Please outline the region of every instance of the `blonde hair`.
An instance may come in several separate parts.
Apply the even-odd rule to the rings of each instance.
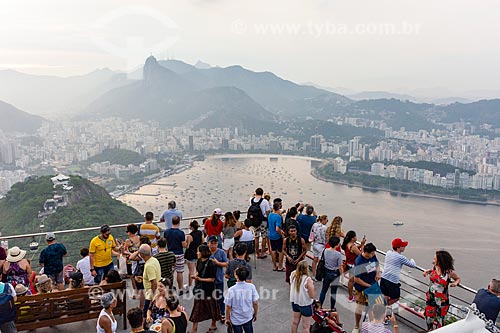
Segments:
[[[298,263],[293,277],[295,285],[296,291],[299,292],[303,277],[308,277],[309,275],[309,266],[306,260],[303,260]]]
[[[337,216],[333,218],[332,223],[328,228],[327,231],[327,239],[329,239],[334,236],[339,237],[341,237],[342,233],[342,229],[341,225],[343,221],[342,217],[338,216]]]
[[[324,220],[328,220],[328,216],[323,214],[324,215],[320,215],[318,218],[318,222],[320,222]]]

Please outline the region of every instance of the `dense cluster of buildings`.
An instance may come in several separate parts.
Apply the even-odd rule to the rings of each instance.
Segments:
[[[36,134],[21,136],[0,133],[0,164],[9,165],[9,171],[0,171],[0,193],[6,191],[13,184],[42,167],[62,168],[83,162],[107,149],[124,149],[136,152],[149,159],[142,164],[123,166],[104,162],[91,164],[87,171],[91,174],[121,178],[129,175],[158,169],[158,159],[160,155],[185,152],[230,151],[310,152],[338,156],[336,167],[339,172],[347,172],[347,162],[354,160],[378,162],[401,160],[406,161],[428,161],[450,164],[460,169],[477,171],[477,175],[467,178],[466,174],[452,175],[455,183],[465,188],[477,188],[496,189],[500,172],[500,138],[490,139],[475,134],[464,124],[452,124],[445,129],[410,131],[404,129],[394,130],[383,122],[349,117],[341,117],[329,120],[339,126],[371,127],[384,131],[386,137],[376,141],[367,142],[362,136],[355,136],[349,140],[330,140],[321,135],[314,135],[305,140],[278,135],[271,132],[265,135],[244,135],[236,128],[193,129],[186,127],[163,128],[155,121],[124,120],[113,118],[97,121],[59,122],[45,123]],[[410,170],[402,171],[389,166],[379,173],[375,165],[376,174],[403,179],[414,180],[431,185],[448,187],[451,183],[451,175],[430,175],[429,170],[417,171]]]
[[[118,164],[112,164],[108,161],[93,163],[88,167],[88,171],[97,175],[102,176],[111,176],[119,179],[121,178],[125,178],[133,174],[142,173],[148,173],[159,169],[159,165],[157,159],[147,159],[146,161],[138,165],[130,164],[126,166]]]
[[[399,180],[408,180],[408,181],[446,188],[481,189],[486,190],[500,190],[500,174],[491,174],[479,173],[472,175],[466,172],[461,172],[457,168],[454,173],[447,173],[446,175],[434,174],[434,171],[417,168],[410,168],[406,166],[396,165],[384,165],[384,163],[373,163],[371,166],[371,175],[389,178],[393,178]]]

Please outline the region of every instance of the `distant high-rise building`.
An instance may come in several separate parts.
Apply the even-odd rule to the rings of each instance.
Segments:
[[[15,144],[10,142],[5,142],[7,143],[3,143],[0,147],[0,161],[6,164],[12,164],[15,162],[16,156],[16,148]]]
[[[321,150],[321,140],[323,139],[322,135],[312,135],[310,139],[310,150],[313,152],[320,152]]]
[[[229,149],[229,140],[227,139],[222,139],[222,149],[226,150]]]
[[[194,138],[191,134],[188,139],[189,141],[189,151],[194,151]]]

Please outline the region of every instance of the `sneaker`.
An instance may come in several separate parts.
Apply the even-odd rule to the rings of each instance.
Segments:
[[[355,301],[355,296],[348,296],[348,302],[351,303]]]
[[[383,323],[385,325],[389,325],[390,323],[390,322],[389,318],[386,318]]]
[[[318,282],[318,280],[314,277],[312,277],[312,279],[314,282]]]
[[[352,333],[359,333],[359,329],[355,328],[352,330]]]

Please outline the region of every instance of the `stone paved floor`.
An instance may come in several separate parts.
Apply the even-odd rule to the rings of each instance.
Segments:
[[[289,300],[289,295],[288,286],[284,280],[285,272],[273,272],[270,257],[266,259],[257,261],[257,269],[254,269],[254,283],[262,298],[259,303],[259,313],[258,320],[254,325],[254,332],[259,333],[271,332],[276,333],[286,333],[290,332],[291,320],[292,315]],[[354,303],[348,303],[346,296],[347,291],[343,288],[339,288],[337,295],[337,309],[346,330],[350,333],[354,326]],[[38,333],[58,332],[79,333],[96,332],[95,326],[97,320],[90,320],[84,322],[62,325],[55,327],[35,330]],[[408,326],[405,321],[400,319],[399,323],[400,333],[422,332],[413,326]],[[181,296],[181,304],[190,310],[193,302],[187,297]],[[207,331],[210,324],[210,321],[200,323],[198,332],[203,333]],[[130,332],[130,327],[124,331],[121,322],[121,317],[116,317],[119,323],[117,332],[120,333]],[[130,299],[127,303],[129,309],[138,305],[138,301]],[[316,297],[319,298],[321,283],[315,283]],[[226,332],[225,326],[218,322],[218,328],[217,332]],[[329,307],[329,294],[324,304]],[[412,321],[416,320],[414,316],[408,316]],[[254,264],[252,256],[251,264]],[[418,323],[422,325],[423,321]]]

